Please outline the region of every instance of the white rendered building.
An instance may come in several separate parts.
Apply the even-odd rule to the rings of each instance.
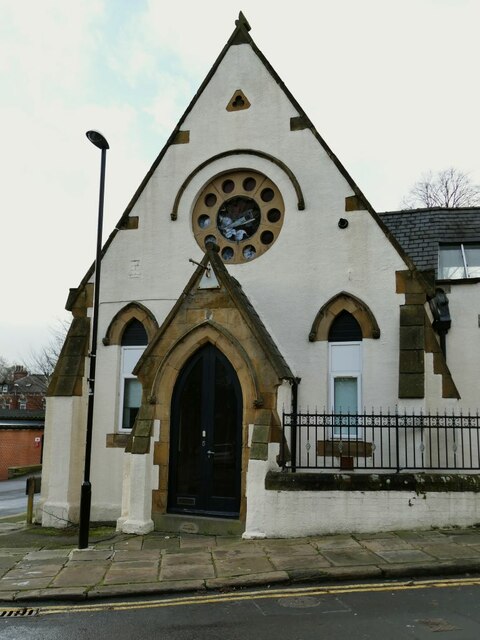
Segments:
[[[304,535],[318,533],[473,523],[480,521],[478,485],[478,423],[433,421],[432,414],[473,410],[478,406],[478,273],[465,274],[457,284],[444,283],[453,316],[450,332],[448,310],[430,265],[419,269],[413,244],[402,248],[391,214],[376,213],[251,38],[247,21],[241,13],[235,30],[103,248],[92,452],[92,521],[116,521],[120,531],[136,533],[159,530],[244,532],[245,537]],[[74,319],[48,393],[42,493],[38,516],[46,526],[61,526],[77,521],[85,451],[88,358],[94,282],[93,266],[67,300]],[[469,248],[478,266],[478,245]],[[463,246],[472,237],[455,239]]]

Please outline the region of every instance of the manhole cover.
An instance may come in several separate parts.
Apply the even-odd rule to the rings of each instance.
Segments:
[[[319,606],[321,602],[319,598],[308,596],[302,596],[298,597],[282,598],[277,601],[281,606],[289,608],[311,608]]]

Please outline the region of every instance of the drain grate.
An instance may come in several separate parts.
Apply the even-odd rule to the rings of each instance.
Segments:
[[[21,609],[0,610],[0,617],[4,618],[9,617],[29,617],[36,616],[39,610],[30,608],[23,608]]]

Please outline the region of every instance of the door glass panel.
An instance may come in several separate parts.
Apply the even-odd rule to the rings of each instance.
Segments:
[[[199,359],[192,368],[180,393],[179,400],[177,466],[177,494],[182,495],[197,495],[201,486],[202,440],[201,416],[202,380],[202,359]]]
[[[236,495],[237,434],[238,424],[238,401],[231,373],[219,357],[215,358],[214,391],[213,434],[213,448],[214,452],[213,461],[212,496],[234,498]]]
[[[351,418],[347,414],[357,414],[358,386],[357,378],[353,377],[334,377],[334,414],[343,414],[343,417],[337,417],[335,420],[334,435],[337,437],[356,437],[357,433],[356,420],[356,416]]]

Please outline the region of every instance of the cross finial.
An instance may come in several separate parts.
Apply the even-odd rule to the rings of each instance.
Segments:
[[[238,27],[244,27],[247,32],[251,30],[251,27],[248,21],[244,15],[240,10],[238,20],[235,21],[235,25]]]

